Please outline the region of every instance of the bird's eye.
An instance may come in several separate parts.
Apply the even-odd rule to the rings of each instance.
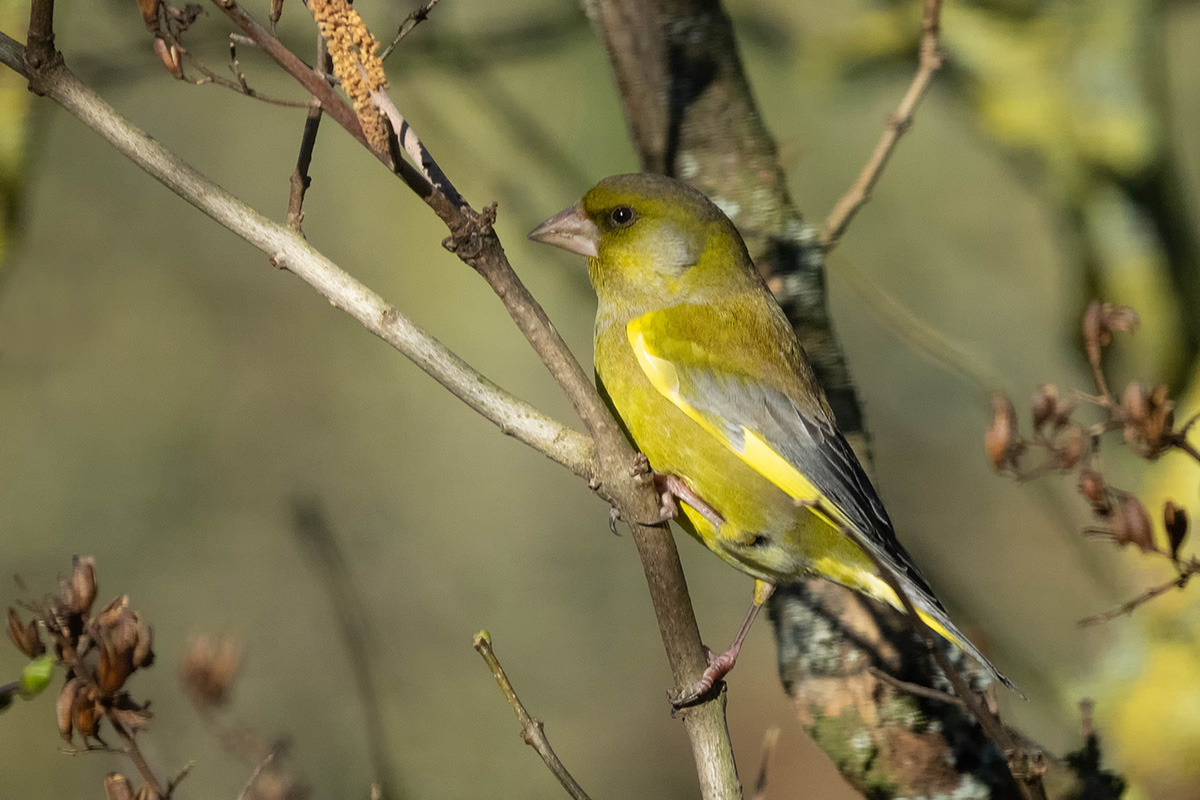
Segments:
[[[611,212],[610,217],[612,222],[615,226],[622,227],[627,226],[633,222],[635,218],[635,213],[631,207],[623,205],[615,207]]]

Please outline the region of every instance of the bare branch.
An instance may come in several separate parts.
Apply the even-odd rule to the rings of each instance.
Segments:
[[[372,629],[368,623],[367,608],[318,497],[296,497],[292,504],[293,530],[297,539],[306,550],[314,568],[318,573],[333,606],[342,641],[351,665],[351,670],[365,721],[365,734],[381,798],[397,798],[398,782],[385,737],[383,706],[370,656],[373,651],[371,639]]]
[[[1115,619],[1121,616],[1132,614],[1137,608],[1174,589],[1184,589],[1194,575],[1200,574],[1200,561],[1194,558],[1189,562],[1180,566],[1180,571],[1178,576],[1169,581],[1146,590],[1133,598],[1108,611],[1084,618],[1077,623],[1081,627],[1088,627]]]
[[[819,246],[827,252],[834,248],[857,213],[870,199],[873,190],[901,138],[911,126],[917,109],[929,88],[936,73],[942,65],[944,57],[939,44],[941,0],[925,0],[923,16],[918,70],[896,110],[889,116],[885,129],[873,152],[853,185],[835,205],[828,217],[818,238]]]
[[[26,65],[35,72],[53,61],[57,56],[54,43],[55,38],[53,28],[54,0],[32,0],[30,19],[27,37],[27,48],[25,52]],[[40,92],[33,84],[34,76],[30,76],[31,88]]]
[[[262,773],[272,762],[276,755],[276,750],[271,750],[255,766],[239,793],[236,800],[245,800],[251,796],[251,792],[255,784]]]
[[[477,412],[511,435],[586,479],[594,479],[594,447],[587,437],[575,432],[500,389],[389,304],[327,259],[291,230],[260,215],[209,180],[129,122],[75,78],[69,70],[60,65],[44,71],[46,94],[97,132],[148,173],[191,204],[268,255],[316,289],[334,305],[350,314],[376,335],[393,346]],[[22,46],[0,33],[0,61],[25,75]]]
[[[959,697],[928,687],[897,678],[885,671],[873,666],[868,666],[867,671],[881,681],[889,684],[907,693],[950,704],[967,711],[967,706]]]
[[[523,740],[533,748],[563,787],[574,800],[591,800],[571,775],[554,751],[545,735],[543,723],[530,715],[520,700],[510,682],[492,647],[491,638],[487,631],[481,631],[474,636],[473,646],[483,658],[505,697],[521,724]]]
[[[380,56],[381,60],[386,60],[399,44],[418,24],[426,19],[434,8],[441,0],[429,0],[423,6],[419,7],[410,13],[401,24],[397,34],[393,40],[384,50]]]
[[[318,99],[314,96],[310,103],[303,131],[296,167],[289,181],[289,196],[287,218],[287,224],[298,233],[302,234],[303,204],[307,190],[311,184],[309,169],[323,111]],[[331,70],[331,64],[324,37],[318,31],[317,38],[317,55],[318,75],[325,78]]]
[[[761,749],[760,764],[750,800],[765,800],[768,781],[768,771],[770,761],[778,744],[781,731],[779,727],[775,726],[768,729],[765,733]]]

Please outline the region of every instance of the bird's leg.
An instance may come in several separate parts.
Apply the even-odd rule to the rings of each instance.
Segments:
[[[672,705],[677,709],[692,705],[709,692],[716,683],[724,678],[733,668],[736,662],[742,645],[763,604],[769,599],[775,588],[774,584],[756,579],[753,603],[738,633],[730,647],[725,652],[715,656],[709,653],[709,665],[700,678],[687,693],[671,701]]]

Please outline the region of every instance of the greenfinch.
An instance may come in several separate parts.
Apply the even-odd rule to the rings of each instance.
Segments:
[[[588,273],[599,300],[595,326],[594,365],[602,394],[646,459],[664,495],[664,518],[681,509],[680,525],[724,561],[757,579],[751,612],[729,651],[712,659],[703,679],[676,703],[694,702],[730,669],[754,616],[775,585],[818,575],[903,610],[902,601],[879,574],[875,559],[887,566],[927,624],[1011,686],[955,626],[902,545],[874,488],[841,432],[793,330],[751,260],[735,225],[702,193],[676,180],[649,173],[606,177],[575,204],[535,228],[529,238],[587,256]]]

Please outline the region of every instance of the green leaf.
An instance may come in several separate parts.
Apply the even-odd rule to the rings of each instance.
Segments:
[[[30,661],[23,670],[20,681],[20,691],[24,699],[30,699],[41,693],[49,684],[51,679],[54,665],[54,658],[47,653]]]

